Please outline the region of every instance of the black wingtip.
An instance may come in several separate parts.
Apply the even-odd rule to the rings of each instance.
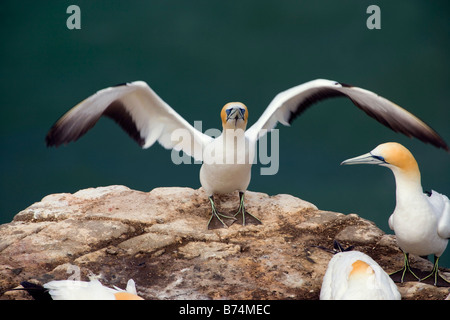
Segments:
[[[57,148],[58,147],[62,144],[66,144],[67,142],[62,141],[60,137],[58,140],[58,136],[60,136],[59,129],[56,124],[52,126],[52,127],[48,132],[45,138],[45,143],[47,148],[53,147]]]
[[[419,137],[417,138],[419,139],[426,143],[429,143],[438,148],[441,148],[448,153],[450,153],[450,150],[448,146],[444,140],[434,131],[435,135],[434,139],[432,140],[423,139]]]
[[[49,301],[53,300],[50,294],[49,293],[48,289],[44,288],[43,286],[26,281],[24,281],[20,283],[24,289],[25,290],[36,300],[45,301]]]
[[[325,248],[327,247],[313,245],[313,246],[310,247],[315,247],[330,253],[335,254],[342,252],[352,251],[355,248],[352,245],[346,248],[345,248],[336,240],[334,240],[333,243],[333,249]]]
[[[45,138],[45,141],[46,147],[57,147],[60,146],[56,144],[52,136],[52,131],[53,127],[47,134]]]
[[[336,240],[333,241],[333,246],[335,250],[337,253],[342,252],[352,251],[354,248],[354,246],[352,245],[348,246],[350,247],[345,248]]]
[[[116,87],[125,86],[129,84],[128,82],[122,82],[124,83],[120,83],[112,86],[112,87]]]
[[[450,153],[450,148],[446,145],[442,147],[447,153]]]

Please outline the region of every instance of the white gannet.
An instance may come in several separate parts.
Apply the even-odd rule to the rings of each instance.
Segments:
[[[130,279],[128,282],[125,290],[116,287],[110,288],[102,285],[99,280],[93,279],[89,281],[61,280],[50,281],[42,286],[25,281],[20,284],[31,296],[37,300],[145,300],[137,295],[137,294],[134,280]]]
[[[335,254],[329,262],[322,283],[320,295],[320,300],[400,300],[401,296],[395,284],[386,272],[369,256],[359,251],[343,251]]]
[[[261,222],[246,212],[244,204],[244,194],[250,182],[251,167],[258,139],[278,124],[288,125],[305,110],[318,101],[333,97],[347,97],[359,108],[384,125],[395,131],[448,150],[448,146],[436,132],[408,111],[370,91],[328,80],[318,79],[299,85],[276,95],[258,120],[247,130],[248,111],[246,106],[239,102],[225,104],[221,112],[223,130],[222,134],[214,139],[193,127],[156,94],[145,82],[138,81],[100,90],[71,109],[56,122],[49,131],[46,137],[47,146],[58,146],[78,139],[97,123],[101,116],[112,118],[143,148],[148,148],[157,141],[166,149],[182,150],[187,155],[201,161],[213,154],[215,158],[238,159],[235,163],[224,163],[204,160],[200,171],[201,184],[208,194],[212,209],[212,214],[208,224],[208,228],[226,227],[236,220],[244,224]],[[236,215],[228,216],[217,212],[213,196],[215,194],[228,193],[238,191],[240,196],[239,208]],[[190,135],[190,139],[173,138],[178,128]]]
[[[415,159],[409,150],[399,143],[390,142],[379,145],[369,153],[343,161],[342,165],[359,164],[376,164],[390,168],[395,176],[396,188],[396,206],[388,221],[390,229],[394,231],[399,247],[404,251],[404,267],[397,272],[402,275],[400,280],[402,283],[406,272],[410,272],[419,280],[423,280],[433,276],[435,285],[438,285],[438,266],[439,258],[445,250],[450,236],[450,202],[448,197],[433,190],[429,193],[423,193],[419,168]],[[435,262],[432,272],[426,277],[421,279],[411,270],[408,257],[410,253],[420,256],[427,256],[433,253]],[[444,282],[440,281],[446,287],[446,280],[441,277]]]

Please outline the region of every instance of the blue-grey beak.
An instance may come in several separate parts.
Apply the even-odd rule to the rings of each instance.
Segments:
[[[245,111],[245,109],[237,107],[233,107],[226,110],[227,117],[227,121],[231,119],[233,120],[244,119]]]
[[[367,153],[360,156],[345,160],[340,164],[343,165],[364,164],[374,164],[378,165],[387,163],[383,158],[379,156],[375,156],[370,153]]]

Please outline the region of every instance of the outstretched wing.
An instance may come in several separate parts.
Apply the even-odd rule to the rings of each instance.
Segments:
[[[200,132],[192,126],[166,103],[144,82],[137,81],[100,90],[71,109],[54,124],[46,136],[47,146],[57,146],[75,141],[82,136],[97,123],[101,116],[109,117],[117,123],[143,148],[148,148],[157,141],[167,149],[181,150],[197,160],[201,160],[203,147],[213,139]]]
[[[421,120],[406,110],[386,99],[370,91],[364,89],[343,84],[334,81],[317,79],[292,88],[278,94],[272,101],[261,116],[256,123],[249,128],[246,133],[247,137],[255,141],[267,131],[275,128],[278,122],[288,126],[292,123],[292,121],[308,108],[319,101],[330,98],[339,97],[347,97],[359,108],[371,117],[396,132],[402,133],[409,137],[415,137],[426,143],[430,143],[435,146],[450,151],[444,140],[431,128]]]

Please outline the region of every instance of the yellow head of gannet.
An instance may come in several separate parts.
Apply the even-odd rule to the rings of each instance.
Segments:
[[[243,103],[239,102],[231,102],[226,104],[225,104],[221,111],[222,125],[224,130],[229,129],[240,129],[245,130],[247,125],[248,117],[248,109]]]
[[[389,142],[387,143],[381,144],[370,152],[355,158],[346,160],[341,164],[375,164],[388,167],[393,171],[416,178],[420,180],[420,173],[418,165],[414,157],[410,151],[401,144],[394,142]]]
[[[346,251],[335,254],[329,263],[322,282],[320,297],[321,300],[400,300],[401,296],[395,284],[381,267],[369,256],[359,251]]]
[[[370,276],[374,274],[374,271],[372,267],[367,263],[361,260],[357,260],[353,263],[351,264],[352,268],[349,274],[349,279],[354,279],[359,277]]]
[[[359,164],[376,164],[390,168],[394,174],[396,183],[396,207],[389,219],[389,226],[395,232],[397,241],[405,256],[405,263],[403,268],[394,274],[395,279],[401,273],[399,281],[403,282],[406,272],[410,272],[417,280],[421,278],[410,269],[408,257],[410,253],[421,256],[427,256],[434,253],[435,261],[433,272],[420,280],[424,280],[433,277],[435,285],[448,285],[445,279],[438,277],[438,264],[439,258],[445,250],[450,236],[450,201],[446,196],[434,191],[424,194],[422,189],[420,171],[417,163],[411,152],[400,143],[389,142],[378,146],[370,152],[354,158],[343,161],[342,165]]]

